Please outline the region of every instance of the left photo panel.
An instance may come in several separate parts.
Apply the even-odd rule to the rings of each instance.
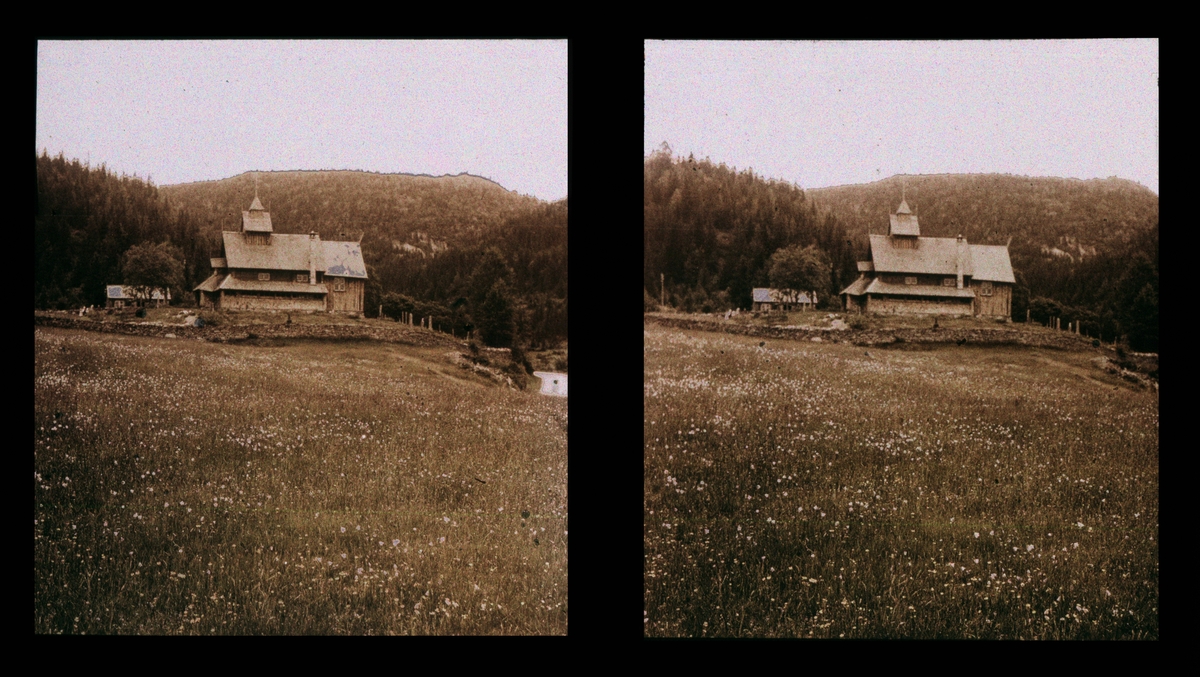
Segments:
[[[35,270],[35,634],[282,635],[565,635],[568,631],[567,41],[563,40],[425,41],[47,41],[37,43]]]

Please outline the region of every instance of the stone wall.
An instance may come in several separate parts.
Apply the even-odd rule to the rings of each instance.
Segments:
[[[163,324],[150,324],[131,322],[102,322],[74,316],[67,316],[35,311],[35,326],[46,326],[112,333],[169,338],[206,340],[216,342],[232,342],[261,339],[290,339],[371,340],[425,346],[444,346],[465,349],[465,342],[439,332],[396,323],[392,326],[381,324],[322,324],[228,325],[197,327]]]
[[[741,324],[717,319],[709,320],[665,316],[660,314],[644,314],[644,321],[674,328],[731,333],[758,337],[797,340],[813,340],[818,338],[824,341],[852,343],[856,345],[877,346],[901,343],[919,343],[930,344],[959,343],[979,345],[1024,345],[1072,350],[1091,349],[1091,339],[1066,332],[1031,331],[1010,325],[999,327],[923,329],[837,330],[826,328],[777,327]]]

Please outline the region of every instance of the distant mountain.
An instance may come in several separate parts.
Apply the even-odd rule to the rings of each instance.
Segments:
[[[922,236],[953,237],[960,233],[971,242],[982,244],[1005,244],[1011,236],[1010,250],[1015,258],[1039,257],[1084,259],[1131,241],[1137,231],[1158,224],[1158,196],[1143,185],[1114,177],[1088,180],[991,174],[944,174],[932,175],[893,176],[877,182],[806,190],[807,194],[821,212],[831,213],[846,228],[847,234],[865,243],[866,233],[886,233],[889,214],[895,211],[903,193],[919,215]]]
[[[388,245],[419,240],[418,232],[428,239],[455,242],[472,237],[491,226],[546,204],[538,199],[511,191],[490,180],[468,174],[436,177],[425,175],[339,171],[294,171],[248,172],[227,179],[161,186],[158,191],[172,203],[200,217],[202,233],[210,234],[240,228],[241,214],[254,198],[256,176],[258,193],[278,232],[297,233],[315,230],[325,239],[335,238],[342,232],[355,236],[363,234]]]

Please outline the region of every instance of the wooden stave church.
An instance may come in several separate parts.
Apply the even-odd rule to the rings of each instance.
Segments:
[[[1011,320],[1011,299],[1015,279],[1006,245],[971,245],[960,235],[956,238],[921,237],[917,218],[903,198],[895,214],[890,215],[888,235],[870,235],[870,260],[858,262],[859,277],[840,293],[845,311],[881,314],[911,314],[965,316]]]
[[[265,310],[362,314],[367,273],[359,241],[323,241],[315,231],[307,235],[274,233],[269,214],[256,195],[249,209],[243,212],[241,231],[222,231],[222,255],[211,259],[213,274],[194,289],[199,307],[221,310]]]

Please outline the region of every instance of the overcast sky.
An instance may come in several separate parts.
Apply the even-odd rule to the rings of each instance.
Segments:
[[[676,155],[704,157],[807,188],[876,181],[896,174],[985,173],[1092,178],[1114,176],[1135,181],[1158,193],[1158,40],[1091,40],[1081,41],[807,42],[646,42],[645,51],[644,153],[649,154],[666,141]]]
[[[567,196],[567,52],[566,41],[43,41],[38,43],[36,148],[145,178],[149,175],[157,185],[225,178],[251,170],[346,169],[440,175],[467,172],[492,179],[508,189],[552,201]]]

